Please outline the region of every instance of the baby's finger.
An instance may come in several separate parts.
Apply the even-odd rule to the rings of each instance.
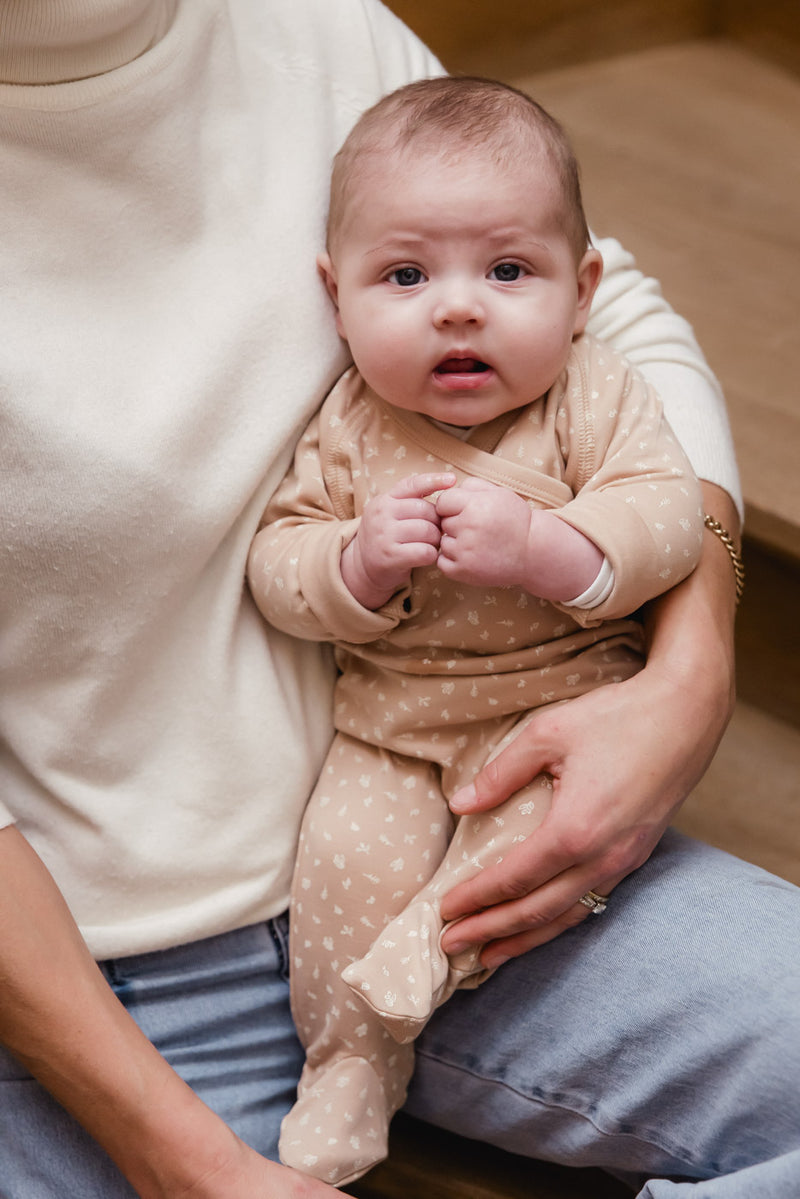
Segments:
[[[436,498],[435,503],[436,513],[440,519],[459,515],[467,502],[462,486],[458,486],[451,489],[442,491]]]
[[[499,485],[484,479],[470,476],[464,479],[461,484],[462,490],[475,492],[484,491],[497,490]]]
[[[407,544],[413,542],[423,542],[438,548],[440,541],[440,530],[438,524],[434,521],[413,516],[404,519],[398,520],[395,532],[395,540],[400,544]]]
[[[438,551],[436,546],[428,543],[416,541],[405,543],[399,543],[396,547],[394,562],[398,567],[412,570],[418,567],[433,565],[437,561]]]
[[[400,481],[388,494],[397,499],[417,499],[426,497],[437,491],[449,489],[456,484],[456,475],[449,472],[433,473],[422,473],[409,476]]]

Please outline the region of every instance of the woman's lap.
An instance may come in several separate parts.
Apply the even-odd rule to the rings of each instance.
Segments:
[[[120,959],[100,965],[117,994],[154,1044],[182,1076],[243,1139],[267,1156],[276,1158],[279,1123],[292,1102],[304,1056],[290,1016],[287,974],[287,921],[283,918],[164,952]],[[0,1047],[0,1199],[131,1199],[135,1195],[113,1165],[75,1123]]]
[[[734,1172],[793,1150],[796,1158],[776,1168],[774,1187],[767,1177],[742,1178],[708,1194],[735,1197],[800,1195],[800,890],[749,865],[670,831],[649,863],[616,890],[606,913],[504,967],[477,991],[460,991],[432,1019],[418,1045],[417,1066],[407,1107],[416,1116],[520,1153],[576,1165],[598,1165],[639,1184],[659,1173],[696,1180]],[[785,1170],[793,1171],[795,1191],[780,1189]],[[655,1185],[647,1195],[674,1194]]]
[[[799,1157],[779,1168],[800,1171],[800,891],[721,853],[669,833],[651,861],[617,890],[607,913],[505,967],[477,991],[457,993],[435,1016],[422,1036],[407,1110],[427,1121],[534,1156],[643,1176],[666,1173],[698,1179],[743,1168],[794,1149]],[[256,1149],[274,1158],[279,1122],[290,1103],[303,1056],[289,1014],[283,922],[273,922],[163,953],[127,959],[105,966],[111,982],[142,1027],[187,1081]],[[131,1192],[62,1111],[0,1053],[0,1199],[48,1199],[73,1194],[89,1199],[129,1199]],[[787,1194],[776,1176],[723,1184],[719,1198]]]

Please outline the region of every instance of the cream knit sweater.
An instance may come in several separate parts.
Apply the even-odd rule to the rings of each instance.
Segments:
[[[267,500],[285,470],[295,438],[346,362],[313,261],[321,244],[329,159],[360,110],[390,87],[439,69],[425,50],[374,0],[5,0],[0,15],[0,811],[0,825],[15,819],[52,870],[97,957],[156,949],[255,922],[285,908],[300,814],[330,738],[330,666],[318,648],[265,628],[243,584],[248,548]],[[603,242],[607,273],[591,328],[630,354],[655,383],[699,474],[739,494],[720,395],[684,322],[674,316],[616,243]]]

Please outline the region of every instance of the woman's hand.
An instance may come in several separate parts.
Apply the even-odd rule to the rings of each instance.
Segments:
[[[238,1151],[220,1163],[219,1167],[179,1192],[163,1191],[163,1199],[326,1199],[341,1194],[337,1190],[317,1180],[265,1159],[239,1141]]]
[[[651,605],[647,622],[649,645],[646,669],[626,682],[608,686],[541,713],[507,749],[482,770],[474,785],[455,794],[450,805],[458,815],[493,808],[543,770],[553,777],[553,802],[549,815],[534,835],[506,856],[504,861],[453,889],[441,905],[444,919],[459,922],[445,932],[441,944],[451,956],[469,945],[485,944],[480,961],[489,968],[545,942],[590,915],[588,908],[577,902],[589,889],[607,896],[620,881],[647,859],[681,803],[707,769],[732,712],[734,699],[733,635],[734,581],[729,557],[715,536],[706,532],[702,562],[691,577]],[[733,532],[739,519],[726,493],[704,483],[705,507]]]

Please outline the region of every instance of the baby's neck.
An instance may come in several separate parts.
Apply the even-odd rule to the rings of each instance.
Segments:
[[[454,436],[463,441],[467,439],[472,430],[475,426],[465,427],[451,424],[429,417],[428,419],[438,428]]]

